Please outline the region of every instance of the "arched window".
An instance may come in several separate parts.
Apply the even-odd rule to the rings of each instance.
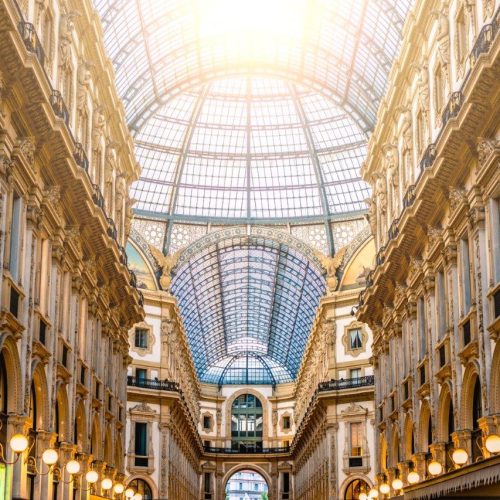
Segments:
[[[29,455],[36,461],[37,453],[36,430],[38,424],[37,403],[35,384],[32,381],[30,392],[30,397],[29,416],[32,424],[29,430],[29,438],[30,442]],[[34,498],[34,490],[36,474],[34,470],[30,467],[27,468],[28,488],[28,498]],[[30,445],[34,442],[33,446]]]
[[[137,493],[141,493],[143,500],[152,500],[153,498],[151,487],[144,480],[140,479],[135,479],[128,483],[127,488],[132,488]]]
[[[481,430],[479,424],[479,420],[482,416],[481,387],[478,375],[476,377],[473,394],[472,409],[472,461],[474,462],[478,459],[482,457],[481,438]]]
[[[370,487],[364,480],[360,479],[356,479],[350,483],[347,487],[344,496],[344,500],[355,500],[359,499],[360,494],[363,493],[368,494]]]
[[[243,451],[246,449],[258,449],[262,448],[263,427],[263,410],[261,401],[255,396],[251,394],[244,394],[237,397],[232,404],[231,427],[232,449],[239,449]]]
[[[7,435],[6,434],[7,430],[7,426],[8,400],[8,392],[7,377],[6,366],[4,357],[3,353],[0,353],[0,426],[0,442],[4,449],[5,449]]]

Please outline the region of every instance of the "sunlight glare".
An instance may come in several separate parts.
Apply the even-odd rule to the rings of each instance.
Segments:
[[[199,28],[201,38],[223,39],[229,45],[235,44],[245,51],[246,56],[262,55],[260,51],[265,51],[269,44],[278,43],[284,39],[301,40],[304,31],[307,0],[198,0],[199,12]]]

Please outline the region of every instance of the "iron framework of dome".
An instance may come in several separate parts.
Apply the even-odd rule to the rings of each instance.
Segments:
[[[106,47],[115,67],[118,90],[124,102],[129,125],[135,136],[142,175],[132,191],[139,216],[189,221],[250,222],[269,220],[329,220],[340,215],[364,210],[369,189],[358,177],[368,135],[375,123],[377,108],[384,91],[387,75],[399,45],[401,29],[409,7],[409,1],[355,0],[348,2],[341,0],[277,0],[246,2],[239,0],[191,0],[162,2],[155,0],[95,0],[103,23]],[[249,9],[262,9],[261,21],[267,30],[254,37],[240,35],[230,25],[232,18],[221,20],[227,10]],[[284,10],[273,19],[272,5]],[[288,25],[289,32],[279,28]]]
[[[403,25],[413,0],[186,0],[94,0],[102,21],[106,48],[114,66],[118,91],[123,101],[128,124],[136,143],[136,154],[143,171],[131,194],[137,200],[134,209],[142,228],[149,223],[160,241],[157,245],[166,254],[179,247],[175,234],[189,227],[193,233],[219,225],[281,224],[290,229],[316,224],[324,227],[326,253],[335,253],[334,225],[362,217],[369,192],[359,175],[368,137],[373,128],[389,71],[398,49]],[[172,289],[178,300],[200,379],[220,383],[275,383],[294,379],[322,289],[321,273],[285,247],[235,242],[233,247],[208,249],[178,271]],[[295,309],[303,298],[298,289],[315,298],[305,302],[304,322]]]
[[[285,244],[263,237],[242,235],[224,239],[202,249],[176,270],[171,289],[178,300],[185,328],[199,379],[204,382],[223,384],[273,384],[293,381],[297,373],[319,301],[325,290],[325,283],[321,270],[300,252]]]

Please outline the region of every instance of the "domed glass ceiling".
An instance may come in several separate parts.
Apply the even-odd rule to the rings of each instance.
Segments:
[[[127,119],[137,142],[137,156],[144,171],[132,194],[138,201],[135,207],[138,214],[176,220],[256,221],[274,219],[326,219],[364,209],[363,199],[368,195],[367,186],[358,178],[368,132],[373,128],[389,70],[399,45],[402,28],[411,0],[207,0],[94,0],[101,17],[107,51],[114,64],[118,91],[124,103]]]
[[[298,85],[277,79],[248,77],[210,82],[171,100],[150,119],[136,136],[136,153],[142,168],[141,178],[132,189],[132,197],[137,200],[135,207],[144,214],[164,213],[203,218],[258,219],[316,217],[365,209],[364,199],[369,195],[366,185],[359,177],[360,164],[365,155],[366,135],[352,118],[320,94],[308,91]]]
[[[223,384],[272,384],[292,381],[297,373],[319,301],[325,290],[325,282],[320,269],[302,253],[285,244],[267,238],[250,235],[224,239],[202,249],[176,270],[171,289],[172,293],[177,297],[185,329],[199,378],[203,382]]]

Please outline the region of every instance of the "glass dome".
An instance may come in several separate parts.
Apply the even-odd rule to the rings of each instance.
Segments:
[[[282,79],[247,77],[213,81],[173,99],[159,110],[136,136],[136,152],[143,174],[132,190],[136,210],[143,215],[167,214],[196,219],[290,219],[327,217],[334,214],[363,210],[366,206],[363,201],[369,194],[366,184],[359,177],[360,166],[366,152],[366,135],[353,118],[322,95]]]
[[[137,156],[143,169],[141,179],[134,185],[135,210],[140,216],[175,221],[257,222],[270,220],[329,220],[335,216],[364,210],[369,191],[358,175],[368,135],[373,128],[389,71],[399,46],[403,24],[412,2],[381,0],[241,0],[94,0],[102,21],[106,49],[115,67],[117,88],[124,105],[128,124],[136,140]]]
[[[264,237],[249,235],[241,235],[218,240],[193,254],[176,268],[171,288],[172,293],[177,299],[199,380],[203,382],[223,384],[272,384],[292,381],[297,374],[319,301],[325,290],[325,282],[322,270],[302,253],[286,244]]]

